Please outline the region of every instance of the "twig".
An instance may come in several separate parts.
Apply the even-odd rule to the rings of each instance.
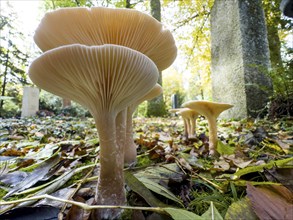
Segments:
[[[138,158],[149,155],[149,153],[159,147],[159,145],[156,145],[156,146],[148,150],[142,154],[137,156],[137,158]]]
[[[72,193],[69,198],[70,199],[74,198],[73,197],[80,188],[84,182],[85,183],[87,180],[87,179],[94,170],[98,161],[97,157],[94,164],[96,165],[94,166],[93,166],[89,172],[80,180],[78,181],[77,186]],[[65,203],[62,208],[59,214],[63,215],[63,213],[67,207],[67,203]]]
[[[223,189],[219,186],[211,181],[202,176],[201,176],[198,174],[195,173],[191,176],[193,177],[197,177],[206,182],[214,187],[222,193],[224,193]]]
[[[3,205],[10,205],[12,204],[25,202],[34,200],[47,199],[53,200],[70,204],[77,206],[85,210],[102,209],[127,209],[136,210],[151,211],[159,213],[166,214],[166,213],[163,208],[157,207],[141,207],[125,206],[121,206],[101,205],[88,205],[84,203],[78,202],[71,200],[62,199],[57,197],[52,196],[45,194],[44,195],[36,196],[28,198],[18,199],[20,200],[8,201],[2,201],[0,202],[0,206]]]

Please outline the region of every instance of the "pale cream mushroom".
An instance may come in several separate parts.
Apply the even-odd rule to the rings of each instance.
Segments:
[[[45,14],[34,35],[34,40],[38,46],[43,52],[57,47],[69,44],[99,45],[106,44],[115,44],[128,47],[138,51],[146,55],[155,62],[159,70],[163,70],[170,66],[176,58],[177,50],[174,39],[170,31],[163,28],[162,24],[151,16],[133,9],[116,9],[100,7],[84,8],[79,7],[75,8],[62,8]]]
[[[213,156],[216,152],[218,138],[217,137],[217,119],[220,114],[224,111],[232,107],[233,107],[233,105],[225,103],[212,102],[208,101],[199,101],[195,100],[197,101],[188,101],[181,106],[186,107],[195,110],[195,111],[204,116],[205,116],[208,121],[209,129],[209,154]]]
[[[162,24],[147,14],[131,9],[115,9],[100,7],[93,7],[91,8],[62,8],[45,14],[35,33],[34,38],[35,42],[42,51],[46,51],[59,46],[77,43],[87,45],[117,44],[131,48],[144,54],[154,61],[160,71],[165,69],[171,65],[175,59],[177,54],[177,50],[174,39],[170,31],[164,28]],[[126,109],[119,113],[116,122],[117,140],[120,145],[124,145],[126,136]]]
[[[199,114],[194,110],[189,108],[179,108],[175,109],[171,109],[169,110],[171,113],[175,113],[181,116],[183,120],[184,124],[184,135],[186,139],[193,138],[196,136],[196,131],[195,133],[196,125],[196,119],[197,119]]]
[[[105,205],[124,205],[126,202],[123,173],[124,161],[123,153],[124,148],[117,144],[116,139],[116,127],[115,123],[118,113],[148,93],[156,84],[158,77],[158,70],[153,61],[143,54],[139,52],[126,47],[115,45],[92,46],[78,45],[69,45],[53,49],[46,52],[37,59],[33,61],[29,69],[29,75],[32,81],[39,87],[59,96],[70,99],[79,103],[89,109],[95,120],[100,140],[100,152],[99,156],[100,166],[100,170],[96,198],[98,204]],[[107,219],[115,219],[121,210],[109,209],[104,209],[93,214],[98,218]]]
[[[125,165],[130,165],[136,162],[136,158],[137,154],[136,145],[134,142],[133,138],[133,134],[132,117],[133,113],[139,104],[140,104],[144,101],[150,100],[160,95],[163,91],[162,87],[158,84],[156,84],[145,96],[138,100],[133,104],[128,107],[127,112],[126,132],[125,148],[124,161]]]

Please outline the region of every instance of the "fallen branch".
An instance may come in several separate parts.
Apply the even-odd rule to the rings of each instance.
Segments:
[[[101,205],[88,205],[84,203],[78,202],[71,200],[62,199],[57,197],[52,196],[45,194],[44,195],[36,196],[28,198],[18,199],[20,200],[8,201],[2,201],[0,202],[0,206],[4,205],[8,205],[25,202],[34,200],[47,199],[53,200],[70,204],[77,206],[85,210],[102,209],[127,209],[136,210],[151,211],[164,214],[167,214],[165,210],[164,212],[164,209],[159,207],[141,207],[125,206],[121,206]]]

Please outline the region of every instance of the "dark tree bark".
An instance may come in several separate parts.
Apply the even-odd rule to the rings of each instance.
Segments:
[[[1,92],[1,96],[5,96],[6,87],[7,81],[8,63],[9,59],[9,49],[6,55],[5,69],[3,74],[4,76],[3,82],[1,90],[2,90]],[[0,102],[0,117],[2,112],[4,102],[2,99]]]
[[[149,101],[148,102],[146,116],[150,117],[151,116],[158,116],[156,117],[164,116],[166,113],[166,108],[165,104],[162,93],[161,95]],[[161,21],[161,5],[160,0],[150,0],[151,15],[152,15],[156,20]],[[158,82],[161,86],[162,84],[162,73],[161,71],[159,77]]]
[[[272,68],[282,68],[283,66],[283,62],[281,56],[281,42],[278,33],[278,25],[282,22],[281,19],[280,2],[276,1],[273,1],[273,5],[271,1],[263,1],[263,6],[265,14],[267,27],[268,37],[269,46],[270,52],[270,59]]]
[[[153,16],[156,20],[161,21],[161,5],[160,0],[150,0],[150,5],[152,18]]]

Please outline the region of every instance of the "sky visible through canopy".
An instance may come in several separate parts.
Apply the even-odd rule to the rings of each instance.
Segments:
[[[34,32],[43,16],[45,11],[42,0],[0,0],[0,14],[7,14],[7,1],[13,7],[9,11],[13,10],[17,15],[18,19],[17,20],[17,25],[18,23],[17,29],[25,35],[25,41],[19,39],[19,44],[27,48],[31,48],[28,50],[39,51],[33,40]],[[182,72],[185,79],[190,78],[190,74],[182,64],[183,59],[179,53],[173,65],[178,72]],[[167,76],[169,71],[164,71],[164,75]],[[188,87],[188,85],[183,85],[184,87]],[[34,59],[32,56],[32,60]],[[185,81],[188,82],[188,80]]]
[[[26,34],[30,34],[32,35],[39,22],[41,18],[41,14],[40,8],[41,4],[39,4],[43,1],[37,0],[1,0],[0,3],[1,13],[3,10],[7,10],[7,2],[9,2],[12,7],[17,14],[18,18],[20,31],[24,32]]]

